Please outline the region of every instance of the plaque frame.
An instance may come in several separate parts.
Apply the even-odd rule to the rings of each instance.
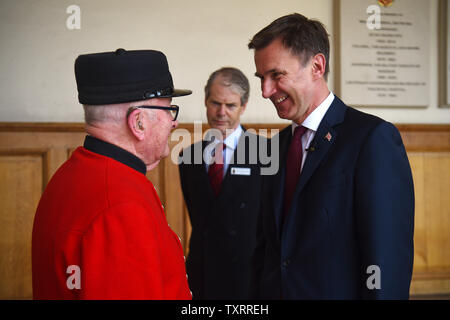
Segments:
[[[344,99],[345,99],[342,95],[342,87],[341,78],[343,70],[342,56],[341,37],[342,32],[341,27],[341,22],[345,17],[341,17],[341,9],[343,0],[335,0],[333,9],[334,15],[334,23],[333,25],[334,33],[333,33],[335,41],[334,46],[335,53],[333,61],[335,65],[335,73],[333,78],[334,82],[335,90],[336,94]],[[372,108],[391,109],[425,109],[429,107],[431,102],[431,95],[429,89],[428,96],[428,105],[396,105],[382,104],[376,105],[354,104],[350,105],[357,108],[374,109]],[[450,0],[439,0],[439,6],[441,6],[441,2],[450,2]],[[427,79],[429,87],[431,86],[430,77],[429,75]],[[430,51],[428,58],[430,58]],[[450,106],[443,106],[445,107],[450,107]],[[447,87],[442,87],[445,89]],[[430,27],[430,31],[432,30]],[[431,27],[431,20],[430,25]]]
[[[448,52],[450,45],[448,38],[449,19],[448,14],[448,9],[450,5],[450,0],[440,0],[438,6],[439,6],[438,13],[439,11],[438,18],[438,52],[439,58],[438,62],[439,68],[438,67],[439,79],[438,83],[439,97],[438,104],[440,108],[450,108],[450,104],[448,102],[449,98],[447,90],[447,84],[450,71],[450,62],[448,59]]]

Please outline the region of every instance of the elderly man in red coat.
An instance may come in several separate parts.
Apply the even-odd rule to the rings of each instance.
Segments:
[[[59,169],[52,178],[42,196],[34,220],[32,251],[33,294],[35,299],[191,299],[191,294],[187,283],[183,252],[178,236],[168,226],[160,200],[153,185],[146,177],[146,171],[152,169],[169,153],[168,140],[170,133],[177,125],[178,106],[171,105],[172,97],[190,94],[190,90],[175,90],[164,53],[151,50],[127,51],[119,49],[114,52],[80,55],[75,62],[75,71],[80,103],[84,106],[87,136],[83,146],[76,149],[71,157]]]

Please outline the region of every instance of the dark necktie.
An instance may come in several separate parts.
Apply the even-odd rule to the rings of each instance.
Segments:
[[[289,147],[286,164],[286,175],[285,182],[284,199],[284,203],[282,219],[283,224],[289,211],[291,204],[293,195],[295,191],[298,180],[300,175],[302,159],[303,152],[302,143],[301,139],[308,128],[301,126],[296,127]]]
[[[209,179],[213,190],[215,195],[217,196],[220,192],[221,186],[223,179],[223,170],[224,164],[223,151],[226,147],[227,146],[223,143],[219,144],[215,147],[214,163],[213,163],[209,166],[208,173]]]

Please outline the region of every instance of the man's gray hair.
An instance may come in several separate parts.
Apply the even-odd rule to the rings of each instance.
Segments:
[[[248,101],[250,90],[249,82],[247,78],[239,69],[231,67],[224,67],[212,73],[209,78],[205,87],[205,100],[209,98],[211,86],[216,78],[220,76],[220,84],[225,86],[229,86],[241,96],[241,105],[245,105]]]
[[[120,123],[121,121],[125,121],[126,117],[127,107],[129,107],[129,104],[117,104],[115,105],[83,105],[85,122],[86,124],[91,125],[98,123],[110,122],[115,123]]]

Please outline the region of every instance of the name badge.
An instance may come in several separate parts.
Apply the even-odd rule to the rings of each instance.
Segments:
[[[231,174],[234,175],[243,175],[250,176],[251,174],[251,169],[249,168],[242,168],[232,167],[231,170]]]

